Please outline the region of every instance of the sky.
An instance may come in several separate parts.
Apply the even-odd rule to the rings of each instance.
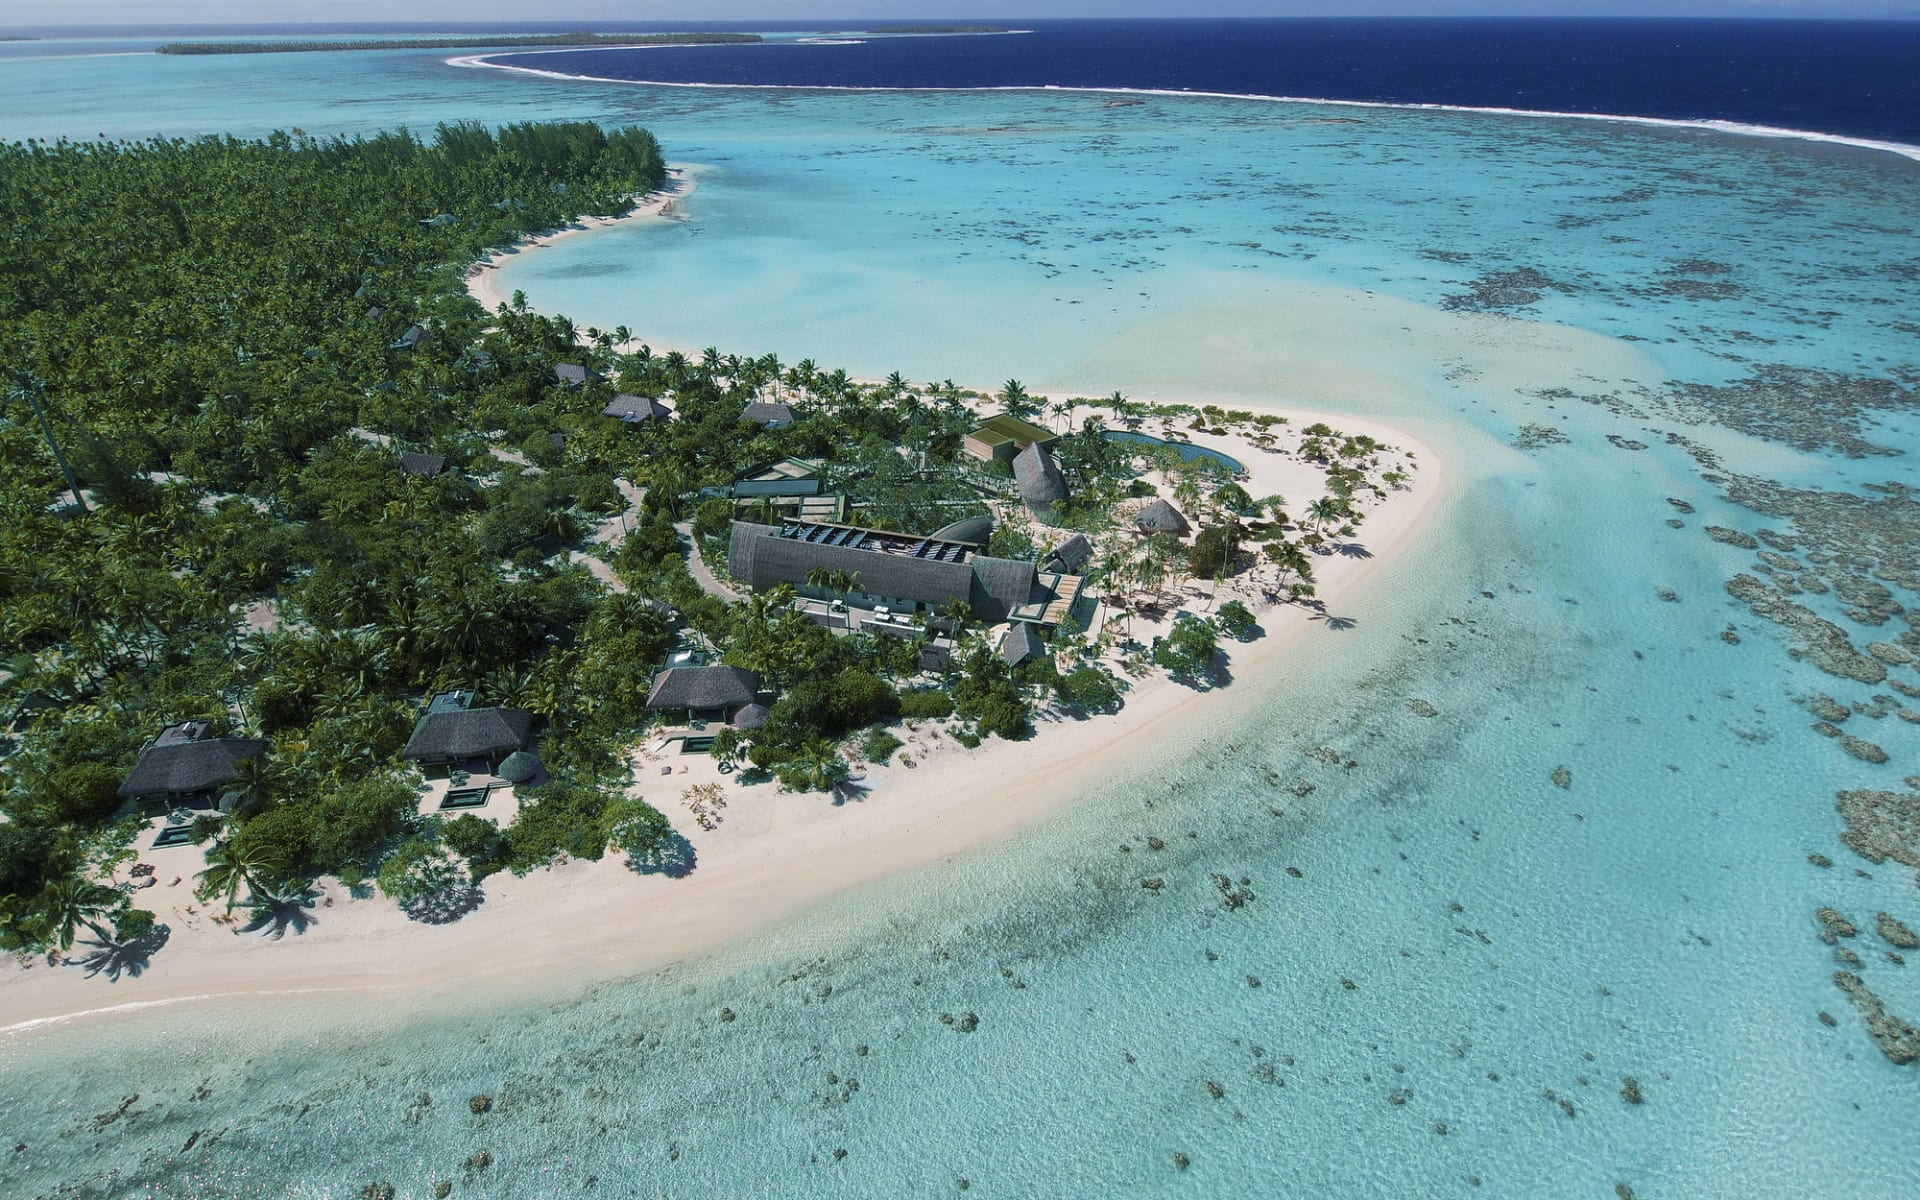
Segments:
[[[410,23],[510,21],[578,22],[740,20],[913,20],[946,19],[1010,22],[1023,18],[1072,17],[1124,17],[1450,15],[1802,17],[1920,16],[1920,0],[415,0],[400,6],[389,0],[0,0],[0,26],[214,24],[285,22],[377,23],[403,19]]]

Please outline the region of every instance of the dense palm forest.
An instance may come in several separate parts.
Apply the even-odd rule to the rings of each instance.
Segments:
[[[247,819],[195,829],[260,879],[296,882],[327,871],[367,877],[416,833],[414,784],[393,766],[423,691],[462,684],[494,702],[531,701],[557,677],[594,689],[605,709],[587,714],[549,695],[537,707],[561,726],[631,720],[668,633],[659,617],[627,612],[583,571],[530,548],[625,503],[610,482],[616,467],[587,435],[543,472],[492,457],[490,429],[562,431],[589,406],[546,386],[572,336],[537,318],[507,319],[494,334],[461,286],[464,267],[487,249],[590,213],[620,212],[666,178],[657,143],[645,130],[545,123],[497,130],[444,126],[430,143],[404,133],[332,142],[279,133],[268,139],[10,145],[0,149],[0,361],[9,377],[0,441],[0,725],[10,725],[0,841],[0,942],[20,948],[71,938],[76,913],[110,919],[116,906],[83,877],[122,853],[130,829],[113,826],[118,786],[143,743],[166,723],[193,718],[271,739],[272,750],[253,764]],[[547,802],[603,828],[636,815],[607,800],[616,766],[611,740],[553,738]],[[607,839],[537,819],[513,842],[486,848],[497,864],[525,869],[572,843]],[[411,478],[395,469],[400,449],[433,449],[474,470]],[[61,448],[87,503],[75,504],[49,443]]]

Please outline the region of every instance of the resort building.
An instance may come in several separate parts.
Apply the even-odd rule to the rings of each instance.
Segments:
[[[1092,555],[1092,545],[1084,534],[1077,533],[1053,548],[1042,562],[1042,570],[1066,573],[1076,573],[1081,570]]]
[[[1015,484],[1028,511],[1044,520],[1057,505],[1066,501],[1068,493],[1065,482],[1047,447],[1034,442],[1020,450],[1014,457],[1012,463]]]
[[[776,525],[734,522],[727,566],[734,579],[758,591],[787,583],[801,594],[869,611],[868,623],[884,631],[917,612],[937,612],[957,600],[967,604],[975,619],[990,624],[1010,619],[1056,625],[1079,597],[1082,580],[1072,575],[1039,573],[1032,563],[980,555],[978,543],[798,520]],[[809,586],[808,577],[817,570],[843,573],[855,582],[851,590],[830,592]]]
[[[991,514],[983,514],[956,521],[934,532],[931,537],[938,540],[984,546],[990,541],[994,526],[994,520]]]
[[[794,517],[807,521],[836,522],[845,516],[845,496],[823,492],[824,482],[820,474],[821,460],[789,457],[744,473],[731,486],[729,494],[743,515],[749,515],[756,509],[777,511],[781,518]]]
[[[1141,509],[1134,517],[1135,528],[1144,533],[1170,533],[1184,538],[1191,530],[1189,523],[1169,502],[1162,498],[1153,501]]]
[[[405,452],[400,455],[398,464],[400,472],[406,475],[424,478],[431,478],[439,475],[446,469],[447,461],[445,456],[437,454],[421,452]]]
[[[416,323],[410,326],[395,340],[388,345],[388,350],[412,350],[428,341],[431,335],[424,326]]]
[[[141,803],[161,803],[176,806],[231,809],[231,797],[222,795],[222,790],[240,777],[240,763],[264,753],[269,743],[256,738],[210,738],[211,726],[205,721],[185,721],[166,727],[142,750],[134,768],[118,790],[120,796]]]
[[[615,418],[630,424],[642,424],[654,421],[666,421],[672,418],[672,409],[652,397],[624,393],[615,396],[602,410],[603,415]]]
[[[457,690],[433,695],[400,757],[424,767],[485,764],[490,771],[510,755],[527,748],[534,721],[533,713],[521,709],[498,707],[471,709],[472,692]]]
[[[572,363],[562,363],[554,365],[553,374],[556,382],[569,387],[581,386],[588,380],[589,372],[584,365]]]
[[[723,666],[682,666],[668,668],[654,677],[646,704],[647,709],[670,717],[681,716],[688,723],[699,721],[739,721],[764,723],[766,711],[757,704],[762,682],[754,672],[742,668]],[[741,728],[758,727],[742,723]]]
[[[785,403],[775,402],[754,401],[747,404],[741,413],[740,420],[768,429],[784,428],[794,423],[796,416],[793,409]]]
[[[1015,623],[1009,627],[999,642],[998,653],[1011,667],[1018,668],[1026,663],[1046,656],[1046,648],[1034,625],[1027,623]]]
[[[1046,429],[1003,412],[984,421],[967,435],[962,445],[966,454],[982,462],[997,460],[1011,463],[1017,454],[1031,446],[1049,448],[1057,442],[1057,436]]]

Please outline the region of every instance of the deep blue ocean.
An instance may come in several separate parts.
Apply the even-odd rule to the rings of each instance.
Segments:
[[[913,88],[1060,87],[1151,89],[1728,121],[1879,140],[1920,142],[1920,22],[1823,22],[1762,20],[1216,19],[1009,22],[1025,36],[941,39],[876,38],[849,45],[778,42],[752,46],[683,49],[645,55],[600,51],[503,58],[502,62],[611,79],[740,85]]]

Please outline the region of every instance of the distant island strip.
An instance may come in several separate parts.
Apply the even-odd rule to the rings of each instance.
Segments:
[[[194,55],[254,54],[335,51],[559,47],[756,44],[765,40],[756,34],[682,32],[626,35],[578,32],[552,35],[457,36],[337,41],[265,42],[180,42],[163,44],[154,51],[159,54]]]
[[[465,37],[453,36],[342,41],[260,42],[179,42],[163,44],[154,51],[159,54],[194,55],[255,54],[331,51],[533,48],[631,47],[635,46],[760,44],[767,40],[758,34],[740,33],[686,32],[635,34],[613,34],[574,32],[561,34],[536,34]],[[1011,31],[1000,27],[954,25],[906,25],[879,27],[864,31],[870,34],[909,35],[997,34]]]

